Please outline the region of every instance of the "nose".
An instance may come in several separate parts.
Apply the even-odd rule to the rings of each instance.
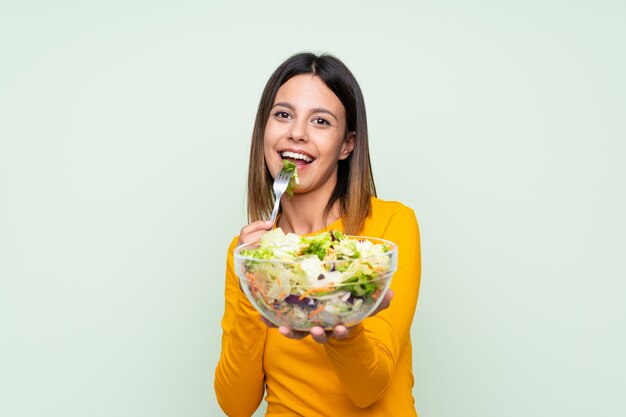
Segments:
[[[291,124],[289,132],[289,139],[296,141],[308,141],[308,134],[307,130],[306,119],[295,119]]]

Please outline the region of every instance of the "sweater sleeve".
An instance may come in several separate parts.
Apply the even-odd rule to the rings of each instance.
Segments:
[[[344,340],[331,339],[324,346],[328,356],[344,389],[356,406],[364,408],[376,402],[381,398],[391,381],[398,358],[409,341],[410,329],[416,306],[419,289],[421,270],[419,228],[413,211],[403,206],[403,210],[393,213],[381,237],[398,244],[398,267],[392,279],[391,288],[394,292],[394,296],[389,307],[376,315],[368,318],[350,330],[350,336]]]
[[[222,321],[222,348],[220,358],[215,371],[214,386],[218,402],[223,411],[230,417],[251,416],[259,405],[263,397],[265,377],[263,367],[263,355],[267,326],[261,322],[260,316],[240,289],[237,276],[234,271],[233,252],[236,241],[235,239],[229,249],[226,269],[225,310]]]

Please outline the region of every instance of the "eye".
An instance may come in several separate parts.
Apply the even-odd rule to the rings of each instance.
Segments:
[[[330,125],[330,123],[325,119],[321,117],[315,117],[312,122],[315,124],[322,125]]]
[[[278,111],[274,113],[274,116],[278,118],[283,118],[285,119],[290,117],[290,115],[288,112],[284,111]]]

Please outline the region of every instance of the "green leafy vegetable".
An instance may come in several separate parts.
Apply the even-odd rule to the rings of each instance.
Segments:
[[[357,296],[363,296],[368,297],[378,288],[378,284],[375,280],[374,276],[361,273],[361,274],[351,277],[343,281],[344,287],[345,290],[350,292]]]
[[[288,160],[284,159],[282,164],[284,164],[283,169],[291,175],[288,186],[287,187],[286,192],[288,196],[293,197],[293,188],[300,183],[299,182],[297,168],[296,164]]]
[[[330,233],[323,233],[313,236],[302,236],[302,243],[305,245],[302,251],[302,255],[315,254],[320,260],[324,260],[327,255],[329,248],[333,242]]]

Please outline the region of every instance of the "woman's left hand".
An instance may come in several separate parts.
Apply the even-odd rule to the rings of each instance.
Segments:
[[[309,332],[303,331],[297,331],[292,329],[288,326],[277,326],[262,317],[262,321],[269,327],[275,328],[278,327],[279,332],[286,337],[293,339],[302,339],[309,335],[318,343],[326,343],[330,337],[334,337],[336,339],[344,339],[348,337],[350,329],[342,325],[338,325],[333,328],[333,330],[325,331],[321,326],[315,326],[311,328]],[[385,294],[382,301],[370,316],[370,317],[389,307],[392,298],[394,293],[390,288]]]

